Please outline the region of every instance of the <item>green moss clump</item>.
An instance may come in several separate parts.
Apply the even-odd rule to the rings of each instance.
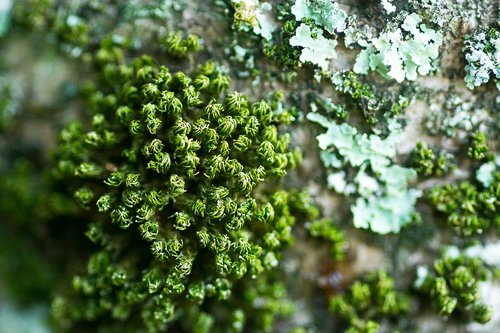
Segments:
[[[282,249],[292,242],[291,228],[298,212],[314,211],[299,195],[279,190],[279,179],[300,161],[300,151],[289,149],[290,138],[289,134],[279,134],[279,128],[288,118],[281,109],[278,115],[264,99],[251,104],[248,97],[237,92],[226,94],[230,80],[218,71],[213,62],[202,64],[192,75],[181,72],[171,73],[166,66],[159,66],[149,57],[143,56],[126,64],[119,50],[109,47],[97,52],[96,63],[101,72],[96,84],[87,86],[91,121],[90,127],[76,122],[61,132],[58,171],[63,178],[74,184],[74,197],[85,208],[89,223],[86,235],[98,248],[89,260],[86,271],[73,279],[73,295],[54,300],[54,313],[64,327],[76,327],[85,322],[109,331],[126,327],[134,327],[134,331],[161,332],[167,327],[180,330],[194,323],[185,319],[192,315],[202,322],[195,331],[225,332],[241,332],[246,326],[268,331],[280,307],[273,306],[269,309],[255,305],[256,300],[246,300],[245,307],[256,307],[268,318],[259,322],[259,316],[246,316],[244,309],[236,314],[235,322],[219,308],[210,306],[213,302],[224,302],[235,309],[232,291],[264,287],[262,298],[279,299],[274,282],[255,280],[278,265]],[[259,287],[241,287],[260,282]],[[237,324],[243,315],[248,319]],[[206,320],[198,317],[207,312]]]
[[[467,181],[457,186],[449,184],[433,190],[431,195],[432,199],[438,210],[448,215],[447,221],[449,225],[453,227],[460,233],[466,235],[470,235],[476,233],[481,233],[486,229],[492,225],[497,227],[500,226],[499,218],[496,212],[499,204],[497,199],[498,187],[498,180],[490,190],[480,191],[474,186]]]
[[[433,204],[438,211],[445,214],[447,223],[452,228],[458,233],[465,236],[475,235],[480,234],[491,228],[500,229],[500,216],[498,215],[499,205],[498,197],[500,189],[498,173],[494,181],[488,188],[484,189],[478,188],[469,182],[464,182],[459,185],[449,184],[431,189],[430,198]]]
[[[189,54],[201,50],[201,47],[198,36],[191,34],[187,35],[186,38],[182,38],[181,32],[174,33],[169,33],[167,36],[160,38],[160,42],[164,49],[172,56],[179,58],[185,57]]]
[[[416,285],[418,289],[431,297],[440,315],[447,317],[454,314],[463,321],[475,321],[481,323],[486,323],[491,319],[492,309],[481,301],[479,293],[479,282],[487,280],[490,275],[488,269],[484,265],[481,259],[459,255],[455,257],[446,255],[434,262],[434,269],[431,273],[426,267],[421,267],[419,271],[419,275]]]
[[[381,325],[377,322],[386,319],[396,319],[397,317],[408,313],[410,306],[409,297],[394,290],[394,281],[384,270],[380,270],[369,273],[360,280],[353,283],[349,288],[344,295],[333,296],[330,301],[330,310],[348,323],[348,327],[344,332],[355,333],[376,333]]]
[[[329,219],[325,219],[321,220],[317,220],[307,224],[308,229],[310,235],[314,237],[323,239],[331,243],[331,247],[330,252],[334,260],[339,261],[343,260],[345,256],[345,234],[339,230],[338,226],[334,224],[333,220]]]
[[[421,142],[417,142],[416,146],[410,157],[411,161],[411,167],[420,175],[426,177],[434,175],[441,176],[457,168],[453,161],[453,155],[443,152],[436,154],[433,149],[429,148],[425,143]]]
[[[480,161],[492,159],[492,155],[489,150],[487,143],[486,135],[479,131],[475,131],[472,135],[471,141],[471,145],[467,151],[469,156],[475,160]]]
[[[496,163],[493,155],[490,151],[484,133],[476,131],[471,138],[471,144],[467,151],[469,156],[473,159],[482,163],[476,173],[476,179],[480,181],[482,185],[472,183],[468,181],[463,182],[459,184],[447,184],[433,188],[430,192],[429,197],[432,203],[438,211],[446,215],[447,224],[455,230],[460,235],[468,236],[481,234],[490,229],[500,230],[500,217],[497,212],[500,204],[498,200],[500,189],[500,174],[496,168]],[[425,146],[420,150],[422,168],[425,169],[423,163],[425,159]]]
[[[373,126],[377,125],[380,119],[387,117],[393,117],[402,114],[409,104],[409,100],[400,96],[396,98],[384,96],[377,96],[376,91],[368,84],[362,82],[357,74],[351,71],[343,73],[337,73],[332,76],[331,80],[337,90],[345,95],[349,100],[348,108],[356,109],[361,111],[365,120],[368,125]]]

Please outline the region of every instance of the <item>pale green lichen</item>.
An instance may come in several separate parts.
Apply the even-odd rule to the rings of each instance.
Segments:
[[[347,14],[339,8],[338,4],[329,0],[296,0],[295,4],[290,8],[297,21],[302,21],[305,19],[312,19],[317,26],[323,28],[331,34],[344,31],[346,24]]]
[[[486,32],[482,31],[473,36],[467,36],[464,49],[467,63],[465,67],[466,72],[465,81],[468,88],[471,89],[478,87],[488,82],[492,75],[499,91],[500,89],[500,32],[492,28],[490,31]]]
[[[487,163],[485,163],[477,170],[476,175],[476,179],[486,188],[490,186],[493,182],[495,178],[495,172],[498,172],[500,165],[500,156],[496,156],[495,160]]]
[[[392,162],[396,156],[396,145],[400,142],[402,131],[400,125],[393,119],[388,121],[390,134],[384,139],[377,135],[359,134],[356,129],[346,123],[338,124],[316,113],[309,113],[306,118],[327,128],[327,132],[317,137],[320,149],[322,150],[321,157],[326,167],[337,169],[348,166],[355,168],[357,173],[354,179],[354,184],[350,184],[345,181],[343,172],[331,173],[328,177],[328,185],[337,191],[347,195],[357,192],[359,196],[351,209],[353,216],[353,222],[356,228],[370,229],[375,232],[383,234],[393,232],[398,233],[400,228],[411,221],[415,210],[414,206],[417,198],[421,195],[420,191],[413,189],[408,189],[408,181],[416,176],[414,169],[404,168]]]
[[[304,63],[308,62],[316,65],[324,71],[329,70],[329,61],[338,57],[335,49],[338,43],[335,38],[324,37],[323,30],[336,37],[336,33],[343,32],[347,26],[347,14],[339,8],[338,4],[328,0],[296,0],[294,5],[291,8],[291,12],[295,17],[298,22],[306,22],[301,24],[296,30],[295,34],[290,40],[290,45],[301,47],[302,51],[300,57],[300,61]]]
[[[382,6],[386,13],[390,14],[395,12],[396,11],[396,7],[392,2],[392,0],[381,0],[381,2]]]
[[[359,74],[367,74],[370,70],[379,72],[382,76],[387,76],[401,82],[406,79],[412,81],[416,79],[418,74],[422,75],[426,75],[437,69],[435,62],[439,55],[439,48],[442,43],[442,34],[438,31],[431,29],[425,25],[417,14],[413,13],[406,17],[400,29],[383,33],[378,38],[374,39],[369,46],[358,54],[353,70]]]
[[[455,137],[465,132],[471,132],[477,129],[493,134],[495,130],[496,124],[494,120],[494,109],[487,105],[478,104],[477,101],[474,103],[467,99],[461,97],[455,94],[450,94],[444,103],[435,103],[431,104],[429,113],[426,118],[424,126],[429,133],[433,135],[443,134],[448,137]]]
[[[301,52],[300,59],[301,62],[308,62],[319,66],[323,71],[328,69],[330,60],[334,59],[338,56],[334,48],[338,45],[336,40],[326,39],[321,31],[316,29],[312,30],[307,24],[302,24],[297,28],[295,36],[290,39],[290,45],[303,48]],[[313,38],[313,32],[317,36]]]
[[[272,40],[272,34],[276,28],[271,15],[272,5],[266,2],[260,2],[257,0],[232,0],[231,2],[235,10],[235,23],[243,30],[251,30],[256,34],[261,36],[266,40]]]
[[[12,1],[8,0],[6,0],[0,2],[0,37],[1,37],[7,33],[10,23],[10,12],[12,4]]]

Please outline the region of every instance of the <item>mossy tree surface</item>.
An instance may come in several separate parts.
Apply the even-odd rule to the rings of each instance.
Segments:
[[[281,250],[292,242],[291,228],[295,221],[292,210],[308,211],[308,202],[300,202],[299,196],[279,190],[279,179],[300,160],[300,151],[289,149],[290,135],[279,132],[279,126],[290,121],[286,109],[277,114],[264,99],[251,104],[248,97],[236,92],[227,93],[230,79],[218,71],[215,62],[206,62],[190,75],[183,72],[171,73],[166,66],[158,66],[150,57],[144,56],[127,63],[113,50],[104,48],[97,55],[96,64],[101,70],[97,84],[87,89],[92,119],[90,129],[76,122],[61,132],[58,168],[61,177],[74,179],[74,196],[94,217],[89,222],[87,235],[99,248],[89,261],[86,273],[75,277],[73,283],[74,291],[84,297],[75,303],[71,299],[57,298],[54,304],[56,314],[64,325],[110,317],[116,322],[135,323],[137,331],[144,327],[148,332],[161,332],[170,322],[183,321],[192,311],[199,312],[213,300],[229,300],[235,284],[242,279],[252,280],[277,266]],[[211,316],[205,332],[215,324]],[[242,324],[232,331],[240,331],[246,326]],[[270,324],[260,323],[262,329]]]

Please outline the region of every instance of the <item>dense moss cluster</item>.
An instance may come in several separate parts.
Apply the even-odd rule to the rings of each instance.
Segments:
[[[468,236],[475,234],[480,234],[491,228],[498,230],[500,227],[500,217],[497,212],[499,208],[498,193],[500,189],[500,185],[497,177],[495,182],[489,188],[482,190],[467,181],[458,185],[452,184],[448,184],[432,189],[430,196],[433,203],[438,211],[444,213],[446,217],[447,224],[460,234]]]
[[[333,220],[329,219],[324,219],[322,220],[317,220],[307,224],[308,229],[311,236],[317,238],[325,240],[331,243],[330,252],[333,259],[339,261],[344,259],[345,253],[345,234],[339,230],[338,226],[334,224]]]
[[[462,255],[454,256],[446,255],[434,262],[434,269],[431,273],[426,267],[421,267],[419,271],[419,276],[416,285],[419,290],[429,295],[433,300],[440,314],[445,317],[456,314],[464,321],[472,320],[481,323],[485,323],[490,320],[492,313],[492,308],[486,305],[481,301],[479,291],[479,282],[487,280],[490,274],[480,258],[472,258]]]
[[[330,310],[341,317],[348,323],[348,327],[344,332],[355,333],[377,333],[380,327],[379,320],[383,320],[394,319],[409,312],[410,305],[409,298],[405,295],[400,293],[394,289],[394,281],[384,270],[378,270],[370,273],[352,284],[344,295],[333,296],[330,301]]]
[[[410,157],[411,161],[411,166],[416,170],[419,175],[426,177],[434,175],[441,176],[455,169],[456,167],[453,160],[453,155],[450,154],[443,151],[436,154],[433,149],[429,148],[424,142],[417,142],[416,146]]]
[[[438,211],[446,215],[447,224],[452,227],[457,233],[467,236],[480,234],[490,229],[496,230],[500,230],[500,217],[498,216],[499,204],[498,198],[500,189],[500,174],[495,168],[495,164],[494,157],[489,148],[484,134],[477,131],[472,134],[471,144],[467,151],[468,155],[473,159],[482,163],[477,171],[476,178],[483,184],[475,184],[467,181],[457,184],[450,183],[432,189],[429,196],[433,204]]]
[[[413,332],[430,317],[426,306],[433,301],[442,319],[439,329],[444,331],[457,320],[488,323],[494,311],[479,299],[482,282],[495,279],[488,270],[499,263],[493,254],[498,249],[500,157],[497,152],[498,31],[493,0],[459,2],[426,0],[395,1],[269,0],[229,0],[202,2],[183,0],[141,0],[121,2],[110,0],[8,0],[0,9],[0,49],[7,48],[0,56],[0,97],[0,289],[15,301],[52,301],[53,329],[68,332],[218,332]],[[35,51],[40,42],[52,47],[51,62],[41,61],[32,69],[33,56],[16,61],[16,52]],[[60,90],[39,88],[49,65],[65,79]],[[465,255],[434,256],[441,241],[458,247]],[[301,153],[294,144],[307,146],[307,162],[285,179],[288,172],[299,164]],[[52,160],[47,153],[61,126],[60,145]],[[325,128],[313,144],[314,126],[305,119]],[[393,275],[371,267],[382,261]],[[325,219],[313,202],[315,195],[322,202]],[[421,297],[407,297],[415,285]],[[232,77],[240,92],[231,91]],[[321,297],[330,302],[330,316]],[[424,119],[428,133],[419,132]],[[434,268],[417,266],[434,261]],[[306,188],[310,193],[294,190],[295,186]],[[258,101],[244,94],[266,97]],[[441,218],[449,227],[438,228]],[[296,304],[301,312],[292,317]],[[295,240],[298,246],[285,252]]]
[[[212,299],[228,300],[236,281],[243,278],[254,279],[277,266],[281,249],[292,242],[291,227],[296,220],[291,210],[307,211],[312,209],[306,198],[276,189],[277,181],[300,161],[300,151],[289,149],[290,134],[279,134],[278,127],[290,121],[290,115],[283,109],[276,113],[264,99],[252,104],[247,97],[237,92],[226,94],[230,83],[229,78],[218,71],[215,62],[204,63],[191,75],[181,72],[171,73],[166,66],[159,66],[149,57],[143,56],[126,64],[118,48],[108,47],[97,52],[96,63],[100,70],[98,83],[86,87],[91,113],[91,127],[85,130],[82,124],[74,123],[62,132],[58,167],[60,175],[76,184],[74,196],[91,214],[87,235],[99,248],[88,262],[87,272],[73,279],[75,292],[84,297],[75,303],[70,299],[58,298],[53,305],[57,315],[66,326],[79,321],[94,321],[109,316],[119,321],[143,322],[136,327],[146,327],[149,332],[162,331],[167,323],[180,319]]]

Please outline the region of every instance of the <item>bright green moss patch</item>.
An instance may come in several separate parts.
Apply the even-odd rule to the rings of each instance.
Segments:
[[[74,184],[74,197],[93,215],[86,234],[99,250],[89,259],[87,271],[73,279],[74,298],[59,298],[54,305],[54,310],[61,323],[70,327],[81,321],[97,321],[109,317],[116,323],[122,322],[150,332],[160,332],[186,317],[186,312],[200,313],[204,305],[220,300],[230,303],[232,290],[243,279],[256,279],[265,272],[277,268],[282,249],[293,242],[292,227],[300,210],[305,213],[314,208],[294,194],[279,190],[279,179],[300,161],[300,151],[290,149],[290,135],[280,133],[280,127],[291,119],[283,107],[276,111],[265,99],[252,103],[248,97],[237,92],[227,93],[230,79],[218,71],[215,62],[206,62],[191,74],[169,71],[167,67],[157,65],[150,57],[144,56],[127,63],[105,48],[98,52],[99,82],[87,89],[91,113],[90,127],[75,123],[62,131],[58,165],[61,176]],[[248,321],[267,330],[271,327],[271,318],[260,324],[255,322],[259,318],[246,318],[234,331],[241,332]],[[207,330],[227,323],[217,316],[198,323]],[[247,314],[242,310],[238,318]]]
[[[318,238],[323,239],[331,243],[330,252],[331,255],[334,260],[339,261],[344,260],[345,250],[345,242],[346,238],[344,233],[340,231],[338,227],[334,223],[331,219],[325,219],[312,222],[306,225],[308,229],[311,236]]]
[[[490,230],[500,231],[500,217],[498,213],[500,206],[498,199],[500,173],[487,144],[485,134],[476,131],[472,136],[472,141],[471,146],[467,150],[470,157],[475,160],[483,161],[482,165],[476,171],[476,178],[482,185],[473,183],[469,181],[465,181],[459,184],[446,184],[432,189],[429,196],[436,209],[446,217],[447,224],[451,227],[458,233],[462,235],[468,236],[481,234]]]
[[[394,281],[385,271],[381,270],[369,273],[359,280],[353,283],[343,295],[335,296],[330,299],[330,310],[342,318],[348,324],[345,332],[353,333],[357,332],[370,333],[374,333],[379,331],[380,325],[378,321],[395,319],[399,316],[405,315],[409,312],[410,304],[409,297],[395,290]]]
[[[416,285],[417,289],[427,294],[434,302],[436,308],[441,316],[446,317],[452,315],[456,315],[463,321],[475,321],[481,323],[485,323],[490,320],[492,313],[492,308],[484,304],[480,298],[478,289],[479,283],[488,279],[490,273],[483,263],[481,259],[468,257],[463,255],[454,256],[450,255],[446,255],[434,262],[433,271],[423,265],[418,269]]]
[[[468,236],[475,234],[480,234],[492,228],[496,230],[500,229],[500,216],[498,215],[499,205],[498,198],[499,178],[497,173],[495,180],[487,189],[480,189],[468,182],[464,182],[458,185],[450,184],[434,188],[430,195],[432,201],[437,210],[445,215],[447,224],[454,229],[457,233]]]
[[[415,169],[418,174],[427,177],[432,175],[441,176],[455,169],[456,167],[453,160],[453,155],[448,153],[444,152],[435,153],[433,149],[429,148],[425,143],[421,142],[417,142],[416,148],[415,148],[410,157],[411,161],[411,166]]]

